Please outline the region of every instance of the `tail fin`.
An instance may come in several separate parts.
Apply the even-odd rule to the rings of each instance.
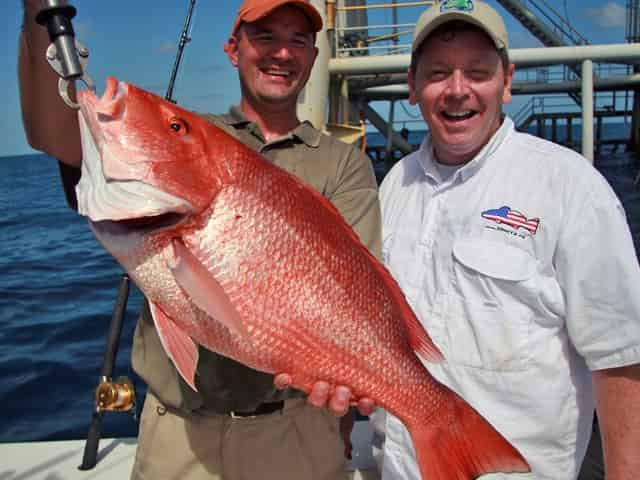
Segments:
[[[450,397],[447,401],[447,410],[445,418],[438,418],[426,425],[406,425],[413,440],[422,480],[471,480],[487,473],[501,472],[510,473],[525,473],[531,471],[528,463],[519,452],[476,411],[454,392],[448,391]]]

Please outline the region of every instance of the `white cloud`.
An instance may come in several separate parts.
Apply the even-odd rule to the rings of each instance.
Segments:
[[[587,17],[591,19],[597,26],[604,28],[616,28],[625,27],[626,23],[626,9],[621,5],[613,1],[609,1],[601,7],[597,8],[587,8],[585,12]]]

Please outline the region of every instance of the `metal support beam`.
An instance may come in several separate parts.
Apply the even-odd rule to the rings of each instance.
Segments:
[[[556,93],[579,92],[582,88],[582,81],[568,81],[566,82],[545,83],[535,82],[515,82],[512,86],[512,95],[518,95],[549,94]],[[392,84],[394,85],[379,86],[353,90],[352,94],[364,97],[367,101],[376,100],[404,99],[408,98],[409,92],[407,84]],[[607,78],[593,79],[594,90],[599,91],[604,91],[627,90],[640,87],[640,73],[626,76],[618,76]]]
[[[594,160],[594,138],[593,134],[594,110],[593,91],[594,93],[593,82],[593,64],[591,60],[584,60],[582,64],[582,90],[581,94],[582,102],[582,155],[588,159],[592,164]]]
[[[365,116],[383,135],[387,135],[389,128],[386,121],[370,106],[367,104],[363,104],[362,109]],[[392,131],[391,136],[391,140],[394,147],[399,149],[404,154],[411,153],[414,149],[402,136],[397,133]]]
[[[311,122],[315,128],[320,130],[324,129],[327,119],[329,92],[329,82],[330,76],[327,68],[331,54],[328,35],[330,34],[326,29],[326,25],[325,4],[324,0],[312,0],[312,2],[323,18],[323,30],[317,34],[316,46],[318,47],[318,55],[316,59],[308,81],[305,87],[298,98],[297,111],[298,117],[302,120],[307,120]]]
[[[525,68],[559,64],[578,63],[588,60],[595,62],[640,64],[640,44],[612,44],[608,45],[600,45],[515,49],[509,50],[509,57],[512,63],[518,68]],[[400,73],[407,73],[410,61],[410,54],[390,55],[338,58],[332,58],[329,62],[329,71],[331,75],[362,75]]]

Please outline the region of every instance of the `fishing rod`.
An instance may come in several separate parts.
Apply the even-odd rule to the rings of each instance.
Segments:
[[[98,386],[95,392],[95,405],[79,470],[88,470],[94,468],[97,463],[97,455],[101,431],[102,418],[105,411],[135,411],[135,391],[132,383],[127,377],[121,377],[113,381],[112,377],[120,340],[123,323],[130,291],[130,279],[125,272],[120,281],[107,337],[104,357]],[[51,41],[46,53],[47,61],[60,77],[58,84],[59,95],[70,108],[78,109],[79,105],[69,97],[69,87],[73,82],[80,81],[89,89],[95,92],[95,84],[86,71],[89,54],[88,49],[76,40],[71,20],[76,14],[76,9],[64,0],[42,0],[42,7],[36,16],[37,23],[46,27]],[[190,0],[189,10],[180,37],[177,54],[165,98],[173,103],[177,102],[172,98],[175,81],[185,46],[190,40],[189,31],[196,0]]]
[[[131,380],[125,377],[121,377],[112,382],[112,376],[119,345],[123,321],[129,295],[130,280],[126,272],[121,279],[108,332],[104,358],[98,386],[95,393],[95,406],[84,449],[82,462],[78,469],[83,470],[90,470],[96,465],[98,448],[101,432],[101,424],[104,411],[126,411],[133,410],[135,406],[135,391]]]
[[[71,20],[76,14],[76,9],[64,0],[42,0],[41,7],[36,16],[35,21],[46,28],[51,42],[46,51],[46,60],[54,71],[59,75],[58,93],[69,108],[78,109],[79,105],[69,97],[69,87],[76,81],[82,81],[88,89],[95,92],[95,84],[86,71],[89,53],[86,47],[76,40]],[[131,411],[135,405],[135,395],[132,382],[124,377],[111,381],[129,293],[129,278],[125,273],[121,280],[116,302],[110,324],[99,384],[95,393],[95,406],[85,446],[82,463],[78,468],[83,471],[93,468],[97,462],[97,453],[101,430],[101,419],[104,411]]]
[[[185,47],[191,40],[189,33],[192,18],[195,6],[196,0],[190,0],[190,3],[183,29],[180,36],[177,53],[172,70],[168,87],[165,97],[165,99],[173,103],[177,103],[175,99],[172,98],[175,81],[183,54]]]
[[[135,411],[135,392],[133,384],[127,377],[121,377],[113,381],[112,377],[121,336],[122,327],[128,301],[130,288],[130,278],[125,272],[121,278],[107,335],[105,351],[98,387],[95,392],[95,404],[79,470],[91,470],[97,463],[98,450],[104,411]],[[69,97],[69,86],[71,82],[82,81],[91,90],[95,92],[95,84],[85,70],[88,62],[89,50],[76,40],[71,20],[76,14],[76,9],[64,0],[43,0],[42,7],[36,17],[36,21],[47,28],[51,43],[46,53],[49,64],[60,76],[58,87],[60,96],[68,106],[75,109],[80,107]],[[184,27],[182,31],[168,89],[165,98],[173,103],[177,103],[172,97],[175,81],[185,46],[190,41],[189,30],[196,0],[191,0]]]

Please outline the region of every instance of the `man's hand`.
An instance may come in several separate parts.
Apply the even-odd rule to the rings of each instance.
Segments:
[[[327,407],[332,414],[339,417],[344,416],[348,411],[351,405],[357,406],[361,415],[368,416],[373,412],[375,405],[372,399],[368,398],[361,398],[356,402],[351,401],[352,396],[351,391],[348,387],[340,385],[332,387],[329,383],[322,381],[318,381],[313,386],[311,391],[308,396],[307,402],[317,407]],[[282,373],[275,376],[274,385],[279,389],[283,389],[288,388],[291,384],[291,375]]]
[[[375,405],[372,399],[368,398],[362,398],[355,402],[350,401],[352,396],[351,391],[348,387],[340,385],[332,387],[329,383],[322,381],[318,381],[313,385],[312,389],[307,398],[307,402],[317,407],[321,408],[326,406],[331,413],[340,418],[340,433],[344,443],[344,453],[346,458],[350,460],[352,457],[352,444],[350,438],[355,419],[355,411],[349,407],[356,404],[361,415],[367,416],[374,412]],[[279,374],[275,376],[274,385],[279,389],[285,389],[291,386],[292,380],[290,374]]]

